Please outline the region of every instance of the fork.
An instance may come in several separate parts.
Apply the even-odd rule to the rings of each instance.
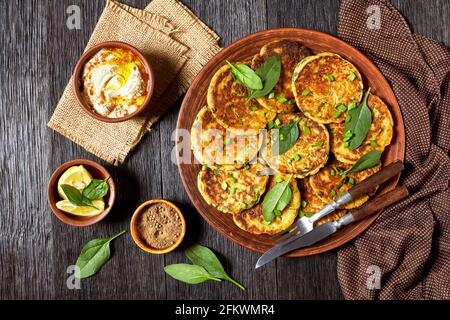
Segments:
[[[404,168],[404,163],[400,160],[391,163],[379,171],[368,178],[356,184],[350,189],[334,201],[328,204],[318,212],[310,217],[303,216],[287,229],[272,236],[278,244],[290,242],[294,236],[307,233],[314,228],[314,223],[337,209],[342,207],[355,199],[367,194],[375,187],[385,182],[399,174]]]

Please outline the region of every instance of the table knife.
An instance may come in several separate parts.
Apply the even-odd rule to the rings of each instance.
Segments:
[[[255,267],[256,269],[277,258],[291,251],[312,245],[324,239],[333,234],[342,227],[349,224],[363,219],[377,212],[383,208],[392,204],[408,196],[408,189],[404,186],[400,186],[391,191],[375,198],[366,203],[364,206],[351,211],[337,221],[325,223],[316,227],[311,231],[296,239],[288,243],[275,246],[263,254],[258,260]]]

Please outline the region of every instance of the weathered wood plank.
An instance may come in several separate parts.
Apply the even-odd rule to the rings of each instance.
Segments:
[[[0,132],[1,140],[0,167],[0,183],[1,187],[0,198],[1,207],[0,230],[0,297],[7,299],[18,298],[53,298],[53,281],[51,273],[53,263],[52,252],[52,238],[51,221],[46,204],[46,182],[50,173],[47,163],[49,154],[45,151],[48,134],[43,125],[47,119],[47,97],[49,93],[46,81],[49,71],[45,61],[47,54],[47,44],[46,8],[35,2],[26,5],[20,1],[2,2],[0,4],[0,36],[2,47],[0,58],[2,77],[0,84]]]

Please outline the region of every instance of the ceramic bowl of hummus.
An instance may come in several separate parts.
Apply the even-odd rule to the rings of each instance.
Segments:
[[[154,80],[150,64],[140,52],[132,46],[123,42],[113,41],[98,44],[86,51],[80,58],[75,68],[73,78],[73,87],[76,98],[83,110],[95,119],[107,122],[119,122],[128,120],[143,113],[148,106],[153,92]]]

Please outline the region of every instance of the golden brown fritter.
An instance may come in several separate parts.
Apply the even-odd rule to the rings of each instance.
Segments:
[[[290,202],[285,209],[281,212],[280,216],[276,216],[274,220],[269,224],[266,223],[262,214],[262,200],[257,206],[243,211],[243,212],[233,215],[233,220],[238,227],[253,234],[274,234],[289,228],[298,216],[298,210],[300,206],[301,199],[301,195],[297,186],[297,182],[295,178],[291,178],[290,186],[292,193],[292,197]],[[271,176],[269,180],[269,184],[266,191],[267,193],[277,182],[285,181],[291,177],[289,175],[277,174]]]
[[[299,127],[299,138],[292,148],[284,153],[277,155],[277,150],[272,150],[272,140],[276,138],[277,134],[275,130],[270,130],[267,136],[266,143],[263,143],[262,152],[262,156],[269,166],[273,169],[281,173],[290,174],[294,174],[298,179],[316,173],[327,162],[329,150],[329,135],[325,126],[309,119],[298,114],[291,113],[289,114],[279,114],[277,118],[282,126],[293,122],[297,122]]]
[[[281,62],[281,71],[280,78],[273,90],[273,97],[269,98],[268,96],[257,98],[257,101],[265,108],[271,111],[279,113],[282,112],[292,112],[297,110],[292,89],[292,77],[294,70],[299,62],[304,58],[312,54],[308,49],[298,42],[286,40],[276,40],[262,47],[259,54],[255,55],[252,62],[252,68],[255,70],[268,59],[274,55],[279,55]]]
[[[227,171],[223,170],[216,170],[204,167],[198,174],[198,189],[207,203],[217,208],[218,210],[226,213],[235,214],[253,206],[259,202],[260,196],[264,193],[268,180],[268,176],[261,176],[257,173],[265,167],[259,163],[255,163],[238,170]]]
[[[253,135],[238,135],[227,130],[218,123],[213,116],[210,110],[205,106],[199,112],[191,128],[191,147],[196,158],[199,162],[210,167],[220,166],[221,169],[228,170],[238,169],[250,161],[255,158],[263,141],[259,137],[256,130]]]
[[[265,109],[256,101],[246,101],[248,97],[248,92],[246,88],[234,80],[232,75],[230,66],[226,65],[218,70],[213,77],[209,85],[207,98],[208,106],[219,124],[228,129],[244,135],[250,129],[256,130],[265,128],[268,122],[274,118],[276,114]]]

